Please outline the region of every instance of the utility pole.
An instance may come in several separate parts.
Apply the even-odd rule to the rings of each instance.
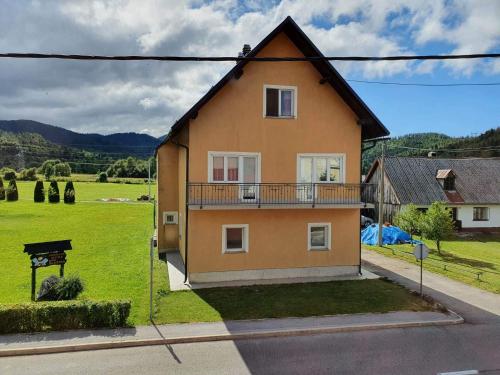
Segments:
[[[148,161],[148,201],[151,201],[151,158],[149,158]]]
[[[380,162],[379,167],[380,172],[379,177],[379,184],[378,189],[379,187],[378,218],[378,222],[379,228],[378,235],[378,239],[377,243],[379,247],[383,245],[382,234],[383,224],[383,220],[384,214],[383,216],[384,202],[384,182],[385,172],[384,168],[385,148],[386,145],[384,140],[382,143],[382,153]]]

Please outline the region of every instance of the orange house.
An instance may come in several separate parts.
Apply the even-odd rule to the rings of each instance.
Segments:
[[[193,283],[299,277],[332,277],[358,274],[360,270],[360,209],[370,206],[373,202],[374,186],[360,184],[362,142],[389,135],[388,131],[328,61],[320,59],[323,55],[289,16],[252,50],[245,45],[242,55],[248,57],[316,57],[316,60],[297,62],[270,62],[240,61],[203,97],[173,125],[167,137],[157,149],[158,203],[158,244],[160,252],[179,251],[184,262],[186,277]]]

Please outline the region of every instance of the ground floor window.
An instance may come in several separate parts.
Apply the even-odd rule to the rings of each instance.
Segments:
[[[232,224],[228,225],[222,225],[222,249],[223,253],[240,252],[248,252],[248,224]]]
[[[308,223],[308,250],[329,250],[331,247],[331,223]]]
[[[489,219],[489,208],[487,207],[473,207],[473,221],[488,221]]]

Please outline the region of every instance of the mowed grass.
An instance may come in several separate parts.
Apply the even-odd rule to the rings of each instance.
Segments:
[[[74,182],[77,203],[85,201],[96,202],[100,199],[119,198],[126,198],[136,203],[139,196],[148,194],[148,185],[144,184],[106,183],[84,182]],[[33,194],[35,183],[32,181],[16,181],[19,193],[19,199],[23,201],[29,201],[33,202]],[[62,195],[66,182],[58,182],[58,184],[62,200]],[[151,185],[151,195],[154,196],[156,191],[156,185]],[[45,190],[48,191],[49,186],[49,182],[44,181]]]
[[[148,203],[102,203],[95,200],[103,198],[127,198],[134,199],[139,195],[147,193],[147,185],[75,183],[77,203],[73,205],[41,203],[32,203],[33,182],[19,182],[20,202],[0,202],[0,234],[2,269],[0,276],[0,303],[26,302],[30,300],[30,278],[31,272],[29,258],[23,251],[23,243],[68,239],[72,239],[73,249],[67,253],[66,275],[77,274],[85,281],[86,289],[81,297],[95,300],[128,299],[132,300],[132,310],[129,322],[134,325],[148,324],[149,304],[149,237],[152,233],[152,205]],[[406,310],[416,311],[429,310],[431,306],[402,287],[382,280],[343,281],[320,283],[239,287],[170,292],[169,288],[166,263],[155,259],[155,323],[174,323],[288,317],[297,317]],[[38,287],[42,278],[58,273],[58,266],[38,269],[37,273]],[[61,192],[65,185],[60,184]]]
[[[160,290],[157,295],[156,302],[155,323],[179,323],[250,319],[317,316],[326,315],[365,313],[383,313],[393,311],[423,311],[433,309],[429,304],[402,287],[387,281],[377,280],[339,281],[313,283],[214,288],[189,291],[170,292],[166,290]]]
[[[441,247],[441,255],[435,248],[435,243],[431,241],[424,241],[431,251],[428,259],[424,261],[423,266],[428,270],[471,285],[480,288],[496,293],[500,293],[500,234],[471,234],[466,236],[462,235],[459,236],[455,235],[449,240],[442,242]],[[406,245],[390,245],[382,247],[372,246],[363,246],[367,249],[376,251],[384,255],[401,259],[414,264],[418,264],[413,255],[403,253],[397,250],[393,253],[392,249],[408,252],[412,252],[414,246],[405,244]],[[444,263],[432,260],[444,261],[448,263],[445,271],[444,267]],[[477,277],[477,272],[482,272],[479,279]]]
[[[152,218],[153,206],[149,203],[83,203],[78,200],[94,201],[99,198],[116,197],[128,197],[132,199],[138,195],[147,192],[147,185],[132,185],[81,183],[75,183],[77,201],[75,205],[40,203],[32,203],[33,182],[18,182],[20,199],[16,202],[0,201],[0,255],[2,272],[0,272],[0,303],[30,302],[31,274],[29,258],[23,251],[23,243],[68,239],[72,240],[73,250],[67,252],[66,275],[77,274],[85,281],[85,291],[81,297],[97,300],[112,299],[128,299],[132,300],[131,324],[145,324],[148,318],[149,298],[148,284],[149,280],[149,239],[152,233]],[[37,290],[44,277],[58,273],[60,269],[56,266],[37,269]]]

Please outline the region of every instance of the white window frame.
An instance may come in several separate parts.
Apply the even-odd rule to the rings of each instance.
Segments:
[[[297,86],[273,85],[268,84],[264,84],[263,89],[263,118],[268,118],[291,119],[296,119],[297,117],[298,90]],[[281,110],[281,91],[279,92],[278,99],[278,116],[266,116],[266,109],[267,99],[266,90],[267,88],[283,90],[293,90],[292,107],[293,112],[292,116],[283,116],[280,114]]]
[[[261,179],[261,154],[253,152],[228,152],[208,151],[208,183],[222,183],[226,184],[228,183],[243,184],[243,157],[256,157],[257,161],[256,170],[256,179],[255,183],[260,183]],[[224,157],[224,181],[213,181],[213,157]],[[238,181],[227,181],[227,157],[238,157]]]
[[[313,158],[312,173],[313,171],[313,183],[317,184],[321,183],[322,184],[334,183],[341,184],[345,183],[346,165],[346,154],[344,153],[298,153],[297,156],[297,183],[301,183],[300,178],[300,161],[301,157],[308,157]],[[332,181],[316,181],[316,177],[315,158],[338,158],[341,157],[341,166],[340,181],[330,182]],[[327,159],[327,170],[329,173],[329,165]]]
[[[176,211],[164,211],[163,214],[163,224],[166,225],[173,225],[178,224],[178,212]],[[173,220],[172,222],[168,222],[167,219],[168,216],[173,216]]]
[[[326,251],[331,250],[331,245],[332,243],[331,238],[332,234],[331,229],[331,223],[308,223],[308,228],[307,226],[308,234],[308,251],[312,251],[321,250]],[[327,246],[312,246],[311,243],[311,228],[313,227],[323,227],[327,228],[326,245]]]
[[[222,227],[222,254],[229,253],[241,253],[243,252],[248,253],[249,249],[249,224],[223,224]],[[226,229],[230,229],[233,228],[243,228],[243,234],[242,243],[243,247],[239,249],[228,249],[227,246]]]
[[[483,222],[490,221],[490,208],[487,206],[474,206],[472,212],[472,221],[475,222]],[[485,209],[486,211],[486,219],[475,219],[474,216],[474,210],[477,209]]]

